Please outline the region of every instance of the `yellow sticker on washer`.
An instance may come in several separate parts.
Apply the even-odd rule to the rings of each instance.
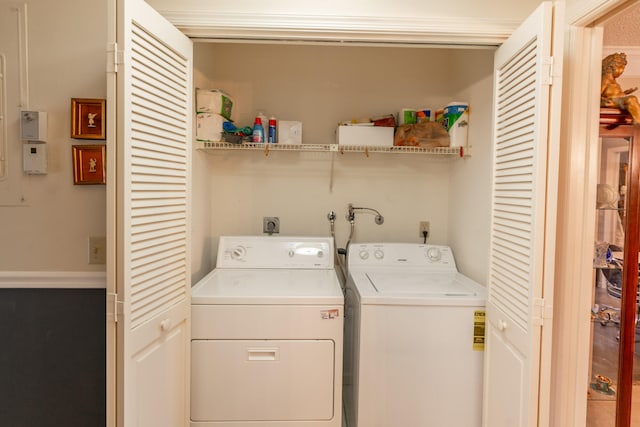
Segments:
[[[474,313],[474,323],[473,346],[473,351],[484,351],[485,347],[485,318],[486,314],[485,310],[476,310]]]

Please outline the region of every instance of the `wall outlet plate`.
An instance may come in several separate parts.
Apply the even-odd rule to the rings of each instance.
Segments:
[[[429,221],[420,221],[419,224],[419,236],[420,238],[424,238],[424,236],[423,232],[426,231],[428,236],[430,229],[430,225]]]
[[[99,236],[97,237],[89,237],[88,242],[88,264],[106,264],[106,236]]]
[[[280,225],[279,218],[277,217],[263,217],[263,233],[271,234],[278,233],[279,233],[280,229]]]

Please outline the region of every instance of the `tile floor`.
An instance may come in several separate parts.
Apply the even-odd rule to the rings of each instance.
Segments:
[[[608,377],[614,382],[613,387],[614,391],[617,375],[619,342],[617,338],[618,326],[612,322],[605,324],[594,322],[593,332],[592,377],[598,374]],[[587,422],[586,427],[615,427],[615,397],[590,389],[588,393],[587,410]],[[632,402],[632,426],[640,426],[640,343],[636,343],[636,356],[634,362],[634,388]],[[596,288],[596,303],[619,307],[619,301],[607,294],[605,288]]]
[[[587,405],[587,420],[586,427],[615,427],[615,400],[611,399],[603,400],[589,399]],[[634,386],[632,403],[631,426],[640,426],[640,384]]]

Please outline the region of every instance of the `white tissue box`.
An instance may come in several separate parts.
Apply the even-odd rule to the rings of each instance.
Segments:
[[[358,146],[393,146],[394,136],[394,128],[390,127],[362,125],[343,125],[338,127],[337,132],[337,142],[339,145]]]
[[[277,129],[278,134],[277,139],[278,144],[302,144],[302,122],[296,121],[287,121],[281,120],[277,122]]]
[[[202,89],[196,88],[196,113],[213,113],[218,114],[230,120],[231,120],[232,114],[233,100],[231,96],[221,90],[215,89]]]
[[[196,141],[215,142],[222,141],[223,124],[226,120],[226,118],[218,114],[210,113],[196,113]]]

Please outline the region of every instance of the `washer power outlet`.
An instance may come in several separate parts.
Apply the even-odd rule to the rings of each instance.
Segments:
[[[277,217],[263,217],[263,233],[271,234],[278,233],[279,233],[280,229],[280,225],[279,218]]]
[[[425,238],[424,232],[426,231],[427,235],[427,237],[430,231],[430,225],[429,221],[420,221],[419,224],[419,237],[421,238]]]

